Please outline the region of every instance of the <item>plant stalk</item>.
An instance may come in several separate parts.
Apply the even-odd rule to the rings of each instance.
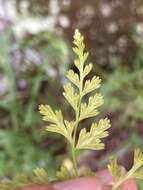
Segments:
[[[78,104],[76,112],[75,110],[76,118],[75,125],[73,135],[73,139],[71,147],[72,151],[72,156],[73,164],[76,176],[78,177],[77,159],[76,156],[76,139],[77,129],[80,119],[80,110],[82,101],[83,93],[82,95],[83,91],[83,82],[84,76],[83,78],[84,63],[83,59],[84,53],[84,48],[83,50],[79,56],[80,67],[79,74],[79,78],[80,82],[79,87],[79,99]]]
[[[75,176],[78,177],[78,171],[77,164],[76,155],[76,151],[74,146],[72,146],[71,150],[72,148],[72,155],[73,165],[75,173]]]

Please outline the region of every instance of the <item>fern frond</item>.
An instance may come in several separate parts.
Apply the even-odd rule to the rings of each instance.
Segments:
[[[143,162],[143,152],[141,152],[141,151],[138,147],[136,150],[135,148],[134,155],[134,165],[142,164]]]
[[[48,122],[55,123],[59,123],[63,122],[63,116],[61,111],[55,111],[55,113],[49,105],[40,105],[39,107],[39,111],[41,114],[42,116],[43,114],[43,120]]]
[[[134,162],[129,174],[129,176],[131,172],[131,175],[135,178],[139,179],[143,179],[143,153],[138,147],[136,150],[135,148],[134,155]]]
[[[101,139],[107,136],[108,136],[108,132],[106,130],[111,126],[109,121],[106,117],[105,119],[101,119],[97,125],[97,123],[93,123],[89,132],[88,133],[84,127],[80,132],[78,142],[76,148],[77,149],[86,149],[99,150],[104,149],[104,143],[101,142]]]
[[[122,183],[129,179],[135,178],[138,179],[143,179],[143,168],[142,170],[143,164],[143,152],[139,149],[135,149],[134,154],[134,162],[132,167],[128,172],[123,174],[120,167],[117,164],[117,163],[116,159],[112,160],[108,166],[110,172],[114,180],[114,181],[113,185],[112,190],[115,190],[119,188]]]
[[[34,173],[33,178],[32,176],[32,181],[36,184],[47,184],[49,182],[48,177],[48,173],[42,168],[36,168],[33,173]]]
[[[108,166],[109,172],[110,172],[113,179],[113,181],[114,183],[118,181],[123,175],[123,173],[120,166],[118,165],[117,160],[115,157],[110,157]]]
[[[87,63],[88,53],[85,49],[84,38],[78,30],[75,30],[73,45],[74,44],[73,50],[77,57],[74,62],[74,64],[78,70],[78,74],[73,70],[69,70],[67,73],[67,77],[70,82],[64,85],[64,90],[63,95],[74,110],[75,116],[75,120],[71,122],[67,121],[64,119],[61,111],[53,111],[50,106],[46,106],[40,105],[40,112],[43,116],[43,120],[50,122],[50,123],[46,129],[47,131],[58,133],[64,136],[68,141],[70,143],[73,163],[74,173],[75,171],[76,176],[79,176],[77,167],[76,156],[76,150],[81,149],[85,149],[100,150],[104,148],[104,144],[101,140],[108,135],[107,129],[111,126],[108,119],[101,119],[98,124],[93,123],[89,132],[87,132],[85,128],[80,131],[79,137],[80,138],[76,139],[77,135],[77,129],[81,121],[88,118],[93,117],[99,114],[98,108],[103,104],[103,98],[101,94],[97,93],[89,97],[87,103],[84,99],[84,96],[93,91],[99,88],[101,84],[101,80],[98,76],[94,76],[93,78],[86,80],[87,75],[91,72],[93,66],[91,63]],[[63,167],[58,175],[62,178],[67,175],[68,177],[68,171]]]
[[[87,118],[93,117],[99,114],[98,110],[96,109],[99,107],[104,103],[103,97],[100,93],[96,93],[94,96],[90,96],[88,101],[88,105],[87,103],[83,103],[81,104],[80,113],[80,117],[79,119],[80,121]]]
[[[83,91],[83,95],[85,95],[91,92],[100,87],[101,79],[99,77],[95,76],[90,80],[86,80],[85,83]]]
[[[70,138],[71,139],[72,139],[72,135],[74,130],[75,124],[75,122],[73,121],[70,122],[66,120],[64,121],[65,123],[68,135]]]
[[[65,85],[64,88],[64,93],[63,94],[64,96],[70,104],[75,111],[77,111],[78,107],[79,95],[76,93],[75,93],[74,89],[70,83],[69,83]]]
[[[29,176],[25,174],[22,174],[18,175],[14,178],[10,180],[9,179],[5,179],[0,181],[0,189],[3,190],[14,190],[19,189],[26,186],[36,184],[47,184],[49,183],[48,176],[47,172],[42,168],[38,168],[34,170],[33,174]]]
[[[81,172],[81,176],[80,174],[81,178],[83,176],[88,177],[86,176],[92,177],[90,176],[95,176],[95,172],[94,172],[89,168],[85,168],[85,170]]]
[[[66,75],[69,80],[75,85],[79,88],[80,84],[79,75],[72,70],[70,70],[66,73],[68,74]]]
[[[78,57],[77,61],[76,59],[74,63],[76,67],[77,67],[80,72],[82,72],[80,71],[84,69],[83,68],[84,64],[87,59],[88,55],[88,52],[85,52],[85,49],[84,38],[77,29],[76,31],[75,29],[74,39],[73,44],[74,42],[75,47],[73,47],[73,50]]]
[[[89,63],[91,64],[86,65],[83,71],[83,76],[84,78],[89,74],[93,67],[93,64]]]
[[[78,70],[79,72],[80,70],[80,68],[81,64],[79,59],[75,59],[74,62],[74,64]]]
[[[66,166],[62,165],[60,169],[60,171],[57,171],[56,176],[59,181],[62,181],[67,180],[73,178],[72,174],[71,176],[71,171],[68,170]]]
[[[62,135],[71,143],[72,140],[71,139],[68,134],[68,132],[64,124],[62,112],[59,110],[60,111],[56,111],[54,112],[49,105],[40,105],[39,108],[40,112],[43,116],[43,120],[52,123],[50,124],[46,127],[47,132],[48,131],[58,133]]]
[[[67,131],[64,125],[63,125],[49,124],[46,128],[47,131],[60,134],[64,136],[65,137],[69,140],[69,138],[67,138],[67,136]]]

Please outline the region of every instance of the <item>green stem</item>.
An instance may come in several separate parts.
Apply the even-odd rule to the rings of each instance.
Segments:
[[[82,99],[83,82],[83,65],[85,64],[81,63],[80,76],[80,83],[79,94],[79,98],[78,107],[76,113],[76,119],[74,131],[73,137],[73,141],[71,149],[72,149],[72,157],[75,173],[75,175],[78,177],[77,161],[76,156],[76,136],[78,124],[79,124],[80,110]]]
[[[76,155],[76,151],[74,146],[72,146],[72,155],[73,165],[75,172],[75,176],[78,177],[78,171],[77,164]]]
[[[75,172],[75,175],[78,177],[77,160],[76,157],[76,137],[77,129],[79,121],[79,115],[77,111],[76,115],[76,119],[74,131],[72,145],[71,144],[72,156],[73,164]]]

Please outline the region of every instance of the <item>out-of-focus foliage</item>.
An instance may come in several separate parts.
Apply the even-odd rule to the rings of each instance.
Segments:
[[[3,190],[12,190],[16,189],[21,188],[28,185],[30,186],[34,184],[40,185],[43,184],[41,185],[46,184],[48,184],[49,180],[48,179],[48,173],[42,168],[39,168],[35,169],[32,175],[28,175],[23,173],[19,175],[16,175],[13,180],[5,179],[1,180],[0,183],[0,188]]]
[[[40,145],[34,141],[36,140],[31,136],[34,134],[27,134],[22,131],[14,132],[13,129],[9,130],[5,129],[5,130],[0,129],[0,144],[1,148],[0,155],[0,175],[4,175],[10,176],[20,172],[22,170],[27,172],[28,173],[38,166],[41,166],[48,167],[52,173],[52,171],[54,168],[50,168],[50,167],[53,162],[54,159],[50,150],[47,153],[46,149],[41,149]],[[40,140],[39,143],[41,143]]]
[[[119,111],[124,112],[124,114],[122,113],[124,117],[130,117],[134,119],[138,120],[143,118],[142,111],[143,113],[143,93],[142,89],[143,69],[143,46],[141,45],[137,53],[136,57],[133,61],[133,66],[131,67],[124,66],[118,65],[115,69],[114,73],[111,74],[107,76],[107,80],[105,84],[104,85],[103,90],[107,96],[108,98],[107,104],[110,105],[110,110],[115,111]]]
[[[107,79],[102,88],[103,92],[107,97],[108,101],[106,103],[110,113],[117,112],[120,117],[120,124],[129,129],[133,143],[142,147],[143,147],[142,141],[141,139],[142,137],[138,134],[136,125],[141,122],[143,121],[143,93],[142,89],[143,69],[143,46],[141,45],[136,55],[136,57],[133,61],[133,64],[134,63],[132,67],[122,66],[120,65],[116,67],[114,72],[111,75],[107,74]]]
[[[12,32],[8,31],[0,35],[0,78],[1,82],[0,87],[0,116],[1,120],[0,139],[0,175],[6,175],[10,176],[22,170],[29,172],[34,168],[43,166],[49,169],[51,174],[55,167],[53,153],[54,155],[54,149],[49,148],[49,151],[46,150],[46,147],[43,143],[47,141],[47,146],[49,143],[41,132],[39,115],[37,111],[38,100],[41,94],[42,101],[46,101],[46,94],[51,95],[48,91],[49,87],[46,90],[42,88],[50,85],[48,81],[50,81],[51,85],[61,84],[62,80],[62,76],[68,64],[67,55],[68,51],[67,46],[63,39],[51,33],[43,33],[33,36],[28,36],[23,39],[11,41],[13,36]],[[52,104],[52,95],[50,98]]]

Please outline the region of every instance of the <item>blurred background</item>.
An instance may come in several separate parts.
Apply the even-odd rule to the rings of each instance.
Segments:
[[[94,69],[92,74],[98,74],[103,80],[103,84],[101,90],[105,98],[105,103],[101,110],[101,116],[107,116],[111,119],[112,127],[109,138],[105,139],[106,147],[104,151],[93,152],[88,151],[83,153],[79,156],[79,165],[88,166],[94,170],[99,170],[103,168],[107,165],[109,155],[114,154],[118,157],[120,163],[128,169],[132,166],[133,150],[136,147],[143,149],[143,46],[143,0],[90,0],[86,1],[80,0],[75,1],[69,0],[0,0],[0,175],[10,177],[22,171],[26,172],[30,172],[36,167],[43,167],[47,169],[48,173],[52,176],[62,160],[67,157],[68,148],[63,138],[54,134],[44,132],[44,125],[38,112],[38,105],[48,103],[55,108],[59,107],[64,111],[67,118],[71,118],[72,113],[62,95],[62,86],[66,79],[64,76],[67,70],[73,64],[72,38],[75,28],[79,29],[85,37],[87,48],[90,54],[90,61],[94,63]],[[91,119],[80,125],[85,127],[90,125]]]

